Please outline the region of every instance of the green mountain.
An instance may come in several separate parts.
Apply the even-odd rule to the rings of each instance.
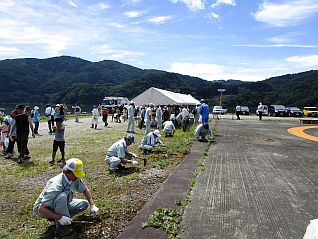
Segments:
[[[62,56],[45,59],[36,59],[32,58],[7,60],[0,61],[0,83],[4,88],[0,95],[0,101],[1,105],[19,102],[33,104],[44,103],[90,104],[95,104],[99,102],[106,96],[124,96],[130,99],[136,96],[152,86],[181,93],[191,94],[198,99],[203,98],[207,99],[210,105],[218,105],[220,96],[216,89],[223,88],[227,89],[222,98],[222,105],[227,106],[231,111],[237,104],[255,107],[260,101],[267,105],[277,103],[287,105],[293,105],[301,107],[307,105],[318,105],[318,71],[312,71],[275,77],[258,82],[248,82],[232,80],[224,81],[208,81],[195,77],[155,70],[144,70],[114,61],[106,60],[99,62],[92,62],[73,57]]]

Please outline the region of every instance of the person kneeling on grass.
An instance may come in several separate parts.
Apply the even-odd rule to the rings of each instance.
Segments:
[[[55,118],[56,126],[53,126],[54,137],[53,146],[52,157],[51,161],[49,161],[50,164],[54,164],[55,163],[55,159],[56,153],[59,147],[61,154],[61,160],[58,160],[57,163],[60,164],[64,164],[65,162],[65,150],[64,152],[65,146],[64,136],[65,128],[62,118]]]
[[[135,142],[135,138],[133,134],[128,134],[127,136],[113,144],[108,150],[106,154],[105,161],[109,168],[109,172],[112,173],[116,172],[116,170],[124,168],[125,167],[121,164],[125,164],[129,163],[134,165],[138,165],[138,162],[133,159],[137,156],[135,154],[131,153],[128,152],[128,146]]]
[[[144,136],[144,137],[141,142],[141,145],[138,147],[141,149],[143,149],[144,153],[152,152],[156,146],[164,146],[163,142],[159,139],[160,135],[160,131],[158,130],[153,131],[155,132],[151,132]]]
[[[212,131],[209,125],[207,124],[200,124],[196,127],[195,132],[195,136],[198,141],[207,142],[208,140],[206,138],[208,135],[211,141],[212,139]]]
[[[90,204],[91,208],[91,212],[95,215],[98,215],[99,209],[94,204],[90,190],[86,187],[81,178],[85,176],[83,169],[83,165],[82,161],[76,158],[72,158],[67,160],[62,172],[48,181],[45,187],[35,202],[33,210],[36,215],[40,218],[46,218],[55,222],[55,234],[62,237],[71,234],[73,230],[71,227],[73,216],[87,209]],[[84,194],[86,200],[80,199],[73,199],[73,192],[79,192]]]
[[[170,136],[171,137],[172,137],[175,131],[175,127],[172,121],[165,121],[163,124],[164,130],[163,128],[163,132],[164,132],[166,137]]]

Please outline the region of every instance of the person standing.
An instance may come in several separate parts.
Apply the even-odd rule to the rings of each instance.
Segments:
[[[146,125],[145,131],[146,136],[149,132],[150,133],[151,122],[152,116],[152,111],[154,107],[154,105],[155,104],[151,103],[150,102],[149,107],[147,107],[145,114],[145,127]]]
[[[163,115],[163,120],[164,122],[169,121],[170,121],[170,113],[167,106],[164,106]]]
[[[109,168],[109,172],[112,173],[116,172],[119,168],[123,168],[125,167],[121,165],[123,164],[127,164],[127,163],[135,165],[138,165],[138,162],[133,159],[137,156],[136,155],[128,152],[128,146],[129,146],[133,143],[135,143],[135,139],[134,135],[130,134],[127,135],[127,136],[113,144],[107,151],[105,159],[105,161]]]
[[[105,128],[107,125],[108,127],[108,121],[107,123],[108,115],[109,111],[107,107],[104,106],[102,109],[102,119],[104,123]]]
[[[157,128],[160,132],[162,128],[162,119],[163,113],[160,105],[158,105],[156,112],[156,114]]]
[[[260,102],[258,106],[258,110],[259,120],[262,120],[262,116],[264,109],[264,108],[261,102]]]
[[[79,122],[79,118],[80,116],[81,110],[80,106],[76,105],[74,108],[75,122],[79,123],[77,122]]]
[[[87,209],[90,204],[92,215],[99,215],[99,208],[96,207],[93,200],[91,192],[81,179],[86,175],[84,174],[82,161],[76,158],[72,158],[68,160],[63,168],[63,172],[52,178],[48,181],[45,187],[37,199],[34,205],[33,210],[37,217],[44,218],[55,221],[55,232],[58,236],[63,237],[69,235],[74,231],[71,227],[72,221],[72,217],[81,212]],[[73,199],[74,192],[83,193],[86,199]]]
[[[194,117],[194,124],[198,124],[200,116],[200,112],[199,108],[200,110],[200,106],[199,104],[197,105],[193,108],[192,113]]]
[[[47,120],[49,129],[49,133],[52,134],[53,130],[52,132],[52,128],[54,125],[54,119],[55,111],[48,103],[46,106],[45,113]]]
[[[206,104],[204,99],[202,99],[200,100],[201,104],[201,105],[199,109],[202,121],[202,124],[208,124],[209,116],[209,106]]]
[[[236,111],[237,120],[240,120],[241,107],[239,105],[237,107],[236,105],[235,113]]]
[[[145,106],[142,106],[140,112],[140,118],[141,118],[139,127],[141,130],[144,124],[145,115],[146,111]]]
[[[92,124],[91,128],[93,128],[97,129],[98,119],[100,114],[96,105],[93,106],[92,115]]]
[[[34,130],[34,134],[38,135],[38,130],[40,122],[40,116],[39,111],[38,113],[39,107],[37,106],[35,106],[33,110],[33,116]]]
[[[128,109],[128,121],[127,132],[130,133],[136,133],[134,132],[135,128],[135,123],[134,119],[135,111],[135,105],[133,101],[131,101],[129,106]]]
[[[56,126],[53,127],[54,134],[53,149],[52,154],[52,158],[49,162],[51,165],[55,163],[55,162],[56,153],[59,147],[61,154],[61,160],[58,160],[57,163],[60,164],[64,164],[65,162],[65,142],[64,138],[65,126],[64,126],[62,118],[56,118],[55,121],[56,122]]]
[[[9,128],[8,132],[11,133],[10,138],[8,133],[9,141],[9,144],[7,149],[6,150],[6,155],[4,157],[7,159],[12,158],[13,156],[14,145],[16,141],[16,127],[15,129],[11,131],[11,129],[15,122],[15,118],[17,114],[17,113],[14,109],[11,114],[11,117],[8,117],[9,127]]]
[[[26,160],[30,158],[29,153],[28,147],[27,146],[28,142],[29,128],[31,129],[33,139],[35,137],[34,130],[31,117],[29,115],[25,114],[24,107],[23,105],[17,105],[16,107],[17,115],[15,118],[15,122],[12,127],[10,131],[9,136],[9,138],[16,127],[17,141],[19,154],[18,163],[20,164],[24,162]]]

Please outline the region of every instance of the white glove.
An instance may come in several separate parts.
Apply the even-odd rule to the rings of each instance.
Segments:
[[[133,160],[132,163],[134,165],[138,165],[139,164],[138,161]]]
[[[99,208],[94,205],[92,206],[91,207],[91,211],[96,217],[99,213]]]
[[[72,223],[72,219],[68,217],[62,215],[62,216],[58,221],[62,226],[66,225],[70,225]]]

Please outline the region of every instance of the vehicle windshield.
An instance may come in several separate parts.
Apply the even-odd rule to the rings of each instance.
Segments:
[[[301,110],[297,107],[290,107],[287,109],[292,110]]]
[[[276,105],[273,107],[277,110],[285,110],[285,107],[281,105]]]
[[[308,110],[317,111],[317,107],[306,107],[303,109]]]
[[[241,110],[248,110],[250,109],[246,106],[241,106]]]
[[[214,109],[223,109],[222,106],[214,106]]]

